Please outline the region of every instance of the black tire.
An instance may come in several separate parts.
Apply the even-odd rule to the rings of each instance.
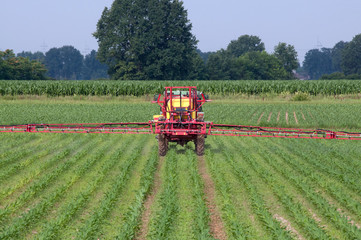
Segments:
[[[159,156],[165,156],[167,152],[168,148],[168,142],[164,135],[163,134],[159,134],[158,139],[158,148]]]
[[[196,143],[195,144],[196,148],[196,152],[198,156],[202,156],[204,155],[205,143],[205,139],[204,135],[197,135]]]

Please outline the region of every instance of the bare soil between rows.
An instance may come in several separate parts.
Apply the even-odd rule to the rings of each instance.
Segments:
[[[151,192],[147,197],[144,203],[144,210],[141,219],[141,226],[138,233],[136,235],[135,239],[140,240],[145,240],[148,233],[151,213],[151,206],[153,205],[154,201],[162,183],[160,176],[160,171],[164,162],[164,157],[160,157],[156,172],[154,178],[154,184]]]
[[[199,156],[201,157],[198,157],[199,171],[204,183],[204,191],[206,204],[208,208],[208,210],[210,214],[210,223],[209,223],[212,236],[216,239],[223,240],[227,239],[227,235],[226,234],[224,225],[221,218],[220,212],[216,205],[215,198],[215,186],[213,181],[210,175],[207,170],[205,160],[203,156]]]

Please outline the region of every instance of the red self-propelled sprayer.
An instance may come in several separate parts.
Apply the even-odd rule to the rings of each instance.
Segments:
[[[112,123],[90,123],[68,124],[35,124],[13,125],[0,125],[0,132],[41,132],[64,133],[105,133],[138,134],[156,134],[159,145],[159,155],[162,156],[166,155],[168,148],[168,142],[174,142],[183,145],[190,141],[194,142],[197,155],[204,155],[205,139],[208,135],[242,136],[261,137],[295,138],[330,139],[355,140],[361,140],[361,133],[337,131],[318,129],[314,130],[310,129],[267,127],[238,125],[216,124],[204,120],[204,113],[202,109],[203,104],[209,101],[208,96],[201,92],[194,86],[188,86],[186,87],[165,87],[164,93],[155,96],[153,103],[157,103],[160,107],[160,115],[153,115],[153,120],[146,122]]]

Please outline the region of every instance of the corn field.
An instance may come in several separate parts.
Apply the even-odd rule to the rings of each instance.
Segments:
[[[290,80],[280,81],[282,80],[270,81],[249,80],[235,81],[226,80],[222,81],[113,81],[100,80],[96,81],[0,81],[0,95],[36,95],[59,96],[89,95],[98,96],[102,96],[106,95],[113,96],[141,96],[163,92],[165,86],[197,86],[198,89],[209,94],[220,94],[224,95],[237,94],[257,95],[262,94],[273,93],[277,94],[303,92],[312,95],[329,95],[352,94],[357,94],[361,92],[361,81],[355,80],[326,80],[312,81]]]

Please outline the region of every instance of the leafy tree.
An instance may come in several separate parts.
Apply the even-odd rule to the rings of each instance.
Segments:
[[[265,46],[264,44],[258,36],[242,35],[236,40],[231,41],[228,46],[227,50],[231,55],[232,56],[237,58],[238,57],[248,52],[258,51],[261,52],[265,50]]]
[[[207,63],[207,68],[210,80],[238,80],[242,79],[253,80],[289,79],[286,69],[284,69],[280,60],[264,51],[262,52],[248,52],[241,56],[237,58],[232,57],[230,53],[222,49],[223,50],[218,51],[215,53],[211,54]]]
[[[336,43],[334,47],[333,47],[331,52],[332,60],[332,65],[333,71],[338,72],[342,72],[341,64],[342,60],[342,54],[344,50],[348,43],[343,41],[339,41],[341,42]]]
[[[108,76],[107,72],[108,68],[107,65],[100,63],[98,59],[96,58],[98,53],[94,50],[92,50],[89,54],[85,56],[83,63],[82,76],[83,79],[88,80],[104,78],[108,78]]]
[[[305,56],[305,58],[303,62],[303,67],[306,72],[307,72],[311,79],[319,79],[322,75],[327,74],[329,74],[333,72],[332,62],[331,49],[327,48],[322,48],[321,50],[317,49],[313,49],[308,51]]]
[[[348,43],[343,52],[341,65],[342,69],[345,74],[345,75],[354,74],[361,74],[361,34],[359,34],[354,37],[351,42]]]
[[[293,70],[297,69],[299,65],[297,57],[297,53],[294,47],[294,46],[286,44],[287,43],[279,43],[274,49],[274,56],[278,59],[279,59],[282,64],[282,65],[287,72],[288,74],[288,78],[290,79],[294,78],[293,74]]]
[[[196,50],[199,55],[200,55],[204,62],[205,63],[206,63],[208,59],[210,54],[215,53],[213,52],[202,52],[202,51],[198,49]]]
[[[203,58],[196,52],[194,52],[194,55],[192,64],[192,68],[193,70],[189,73],[188,78],[190,80],[203,80],[208,79],[208,73],[207,75],[206,65]]]
[[[192,65],[194,61],[196,40],[191,31],[192,26],[187,19],[187,13],[184,8],[182,2],[177,0],[115,0],[110,9],[105,8],[97,25],[97,29],[94,35],[99,44],[98,59],[109,66],[109,74],[115,79],[186,79],[193,72]]]
[[[43,53],[39,51],[33,53],[30,51],[22,51],[22,52],[17,54],[18,57],[30,58],[28,59],[33,60],[39,61],[43,63],[45,59],[45,57],[44,53]]]
[[[82,78],[81,77],[83,62],[83,57],[80,52],[80,51],[76,49],[72,46],[64,46],[60,48],[53,48],[48,51],[45,55],[45,64],[48,69],[48,75],[53,78],[58,79],[70,79],[74,80]]]
[[[12,79],[13,73],[12,74],[12,69],[9,63],[10,60],[15,57],[15,56],[12,50],[6,50],[4,51],[0,51],[0,79],[5,80]]]
[[[22,57],[16,57],[12,50],[7,50],[3,52],[0,50],[0,79],[7,80],[37,80],[46,79],[44,75],[46,70],[43,64],[37,61]]]
[[[269,80],[284,79],[288,79],[289,77],[288,73],[282,65],[281,61],[274,56],[267,53],[268,52],[262,51],[264,52],[249,52],[239,57],[236,61],[234,66],[236,67],[236,79],[261,80]]]
[[[206,65],[207,72],[210,80],[228,80],[235,79],[234,77],[234,73],[232,67],[235,60],[228,51],[222,49],[214,53],[210,54]]]

